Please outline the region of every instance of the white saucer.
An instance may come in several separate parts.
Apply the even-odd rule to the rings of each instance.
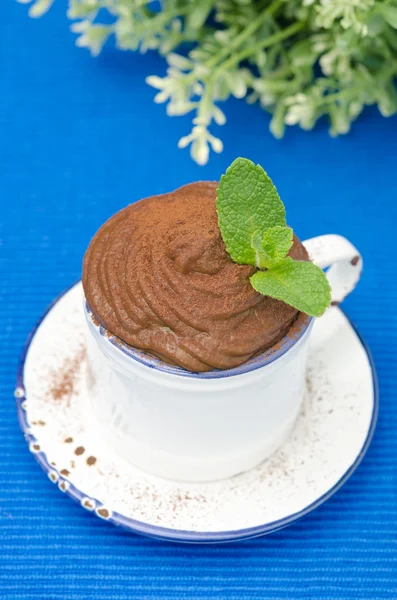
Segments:
[[[251,471],[220,482],[201,484],[183,484],[154,477],[141,472],[116,455],[99,436],[91,418],[86,389],[85,333],[80,282],[55,300],[29,337],[20,365],[16,391],[18,417],[30,450],[55,484],[84,507],[104,519],[135,532],[176,541],[195,542],[218,542],[250,538],[280,529],[308,513],[334,494],[355,470],[368,448],[376,423],[378,404],[376,376],[372,360],[364,343],[342,311],[335,307],[315,323],[312,335],[305,403],[288,442],[267,461]]]

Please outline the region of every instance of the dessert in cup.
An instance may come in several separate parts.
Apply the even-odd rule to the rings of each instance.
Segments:
[[[166,478],[189,481],[209,481],[229,477],[253,467],[271,455],[285,441],[293,427],[303,398],[309,339],[314,317],[320,317],[332,302],[339,302],[355,287],[362,266],[358,251],[344,238],[335,235],[318,237],[302,243],[287,224],[284,205],[265,170],[246,159],[236,159],[219,182],[200,182],[187,185],[171,193],[144,199],[123,209],[104,224],[92,239],[84,260],[83,277],[87,323],[90,394],[93,412],[106,438],[119,454],[144,470]],[[330,266],[326,277],[323,269]]]

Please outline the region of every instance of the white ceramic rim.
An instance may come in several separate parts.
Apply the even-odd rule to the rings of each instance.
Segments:
[[[240,530],[215,532],[201,532],[171,529],[145,523],[114,512],[107,521],[135,533],[154,538],[176,542],[191,543],[216,543],[229,542],[253,538],[268,534],[283,528],[307,515],[335,494],[350,477],[357,468],[366,454],[374,433],[378,415],[379,405],[379,393],[377,376],[373,359],[366,343],[356,327],[344,312],[346,318],[352,327],[368,358],[372,375],[374,400],[370,424],[366,438],[355,460],[335,485],[315,501],[300,511],[278,520],[266,524]],[[24,347],[19,363],[16,383],[18,392],[16,396],[18,420],[22,431],[28,444],[35,442],[35,438],[30,434],[26,411],[21,407],[26,398],[26,392],[24,382],[24,367],[30,345],[38,329],[48,314],[64,295],[77,285],[78,281],[63,291],[49,306],[39,319],[31,331]],[[49,474],[52,470],[45,454],[41,452],[33,454],[45,473]],[[80,504],[86,495],[72,484],[65,493]],[[99,509],[102,503],[95,500]]]
[[[291,351],[304,338],[309,334],[314,322],[314,317],[307,316],[304,322],[301,312],[297,318],[302,318],[302,323],[295,336],[290,337],[288,332],[278,343],[278,348],[271,347],[238,366],[227,369],[214,369],[203,372],[190,371],[178,366],[169,364],[145,351],[131,346],[115,335],[110,333],[102,324],[97,325],[93,320],[94,316],[85,298],[84,299],[84,309],[89,326],[95,331],[102,344],[110,344],[114,352],[124,354],[130,359],[152,370],[169,375],[197,380],[218,380],[237,376],[254,371],[267,366]],[[297,321],[293,321],[292,329]]]

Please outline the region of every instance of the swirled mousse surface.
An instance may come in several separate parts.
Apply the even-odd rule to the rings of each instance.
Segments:
[[[249,279],[256,268],[234,263],[227,253],[219,230],[216,209],[216,182],[198,182],[183,187],[169,194],[147,198],[125,208],[109,219],[98,231],[92,240],[84,258],[83,283],[87,303],[96,319],[110,332],[126,343],[191,371],[233,368],[275,344],[287,333],[299,314],[297,310],[273,298],[262,296],[252,288]],[[308,260],[307,252],[299,240],[295,237],[289,255],[298,260]]]

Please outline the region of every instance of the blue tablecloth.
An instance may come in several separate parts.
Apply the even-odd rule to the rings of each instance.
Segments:
[[[203,168],[192,163],[187,151],[176,150],[177,139],[189,131],[189,118],[167,118],[163,107],[153,104],[154,91],[143,82],[146,74],[163,73],[164,63],[157,55],[125,53],[110,48],[97,59],[75,46],[64,12],[64,2],[57,0],[49,15],[37,22],[28,18],[26,7],[10,1],[2,3],[0,34],[0,264],[0,598],[5,599],[85,600],[222,598],[232,600],[263,598],[361,599],[397,598],[397,504],[396,299],[396,157],[397,118],[384,119],[370,109],[347,136],[331,140],[324,124],[309,134],[292,128],[281,143],[268,134],[268,117],[257,107],[250,107],[240,101],[229,101],[225,107],[229,123],[221,130],[226,150]],[[381,408],[378,426],[369,454],[348,483],[331,500],[298,523],[269,537],[228,546],[190,547],[154,541],[120,531],[92,516],[61,494],[34,462],[17,425],[13,395],[14,379],[20,350],[33,324],[52,299],[79,277],[83,253],[93,233],[108,216],[135,199],[172,189],[195,179],[216,179],[238,154],[260,162],[275,180],[288,210],[289,220],[302,238],[329,232],[344,234],[363,252],[365,267],[362,282],[344,306],[372,349],[380,380]]]

